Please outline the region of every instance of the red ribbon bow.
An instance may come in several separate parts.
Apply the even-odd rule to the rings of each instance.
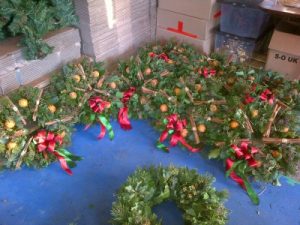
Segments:
[[[47,151],[51,153],[56,156],[56,157],[59,161],[61,166],[65,172],[66,172],[70,175],[72,175],[72,172],[69,167],[65,159],[60,153],[55,150],[56,145],[62,145],[63,141],[63,139],[60,135],[56,135],[52,132],[47,132],[46,130],[42,130],[37,133],[37,134],[34,138],[34,139],[37,143],[38,152],[42,152]]]
[[[169,57],[164,53],[162,53],[158,55],[153,52],[151,52],[150,51],[149,56],[152,58],[156,57],[165,61],[166,62],[170,61],[169,60]]]
[[[252,167],[257,167],[259,166],[259,162],[254,159],[253,155],[259,152],[259,149],[253,146],[249,146],[249,142],[245,141],[244,141],[242,142],[241,142],[240,146],[235,145],[231,145],[231,148],[234,150],[236,158],[239,160],[246,160],[249,166]],[[242,188],[246,189],[245,184],[242,178],[240,178],[233,170],[230,174],[230,177],[239,184]],[[232,167],[235,161],[229,158],[226,161],[226,170],[230,170]]]
[[[181,132],[186,126],[187,124],[185,118],[184,120],[180,120],[178,116],[175,114],[171,114],[171,115],[167,117],[167,121],[166,128],[162,133],[159,141],[162,142],[166,140],[168,136],[170,131],[172,131],[173,132],[170,140],[170,145],[172,146],[176,146],[178,143],[179,142],[189,150],[189,151],[193,152],[197,152],[200,150],[196,148],[194,148],[188,144],[184,138],[182,137]]]
[[[212,69],[209,69],[205,67],[206,68],[201,69],[201,68],[198,70],[199,74],[205,76],[203,77],[207,78],[211,76],[215,76],[216,74],[216,70]]]
[[[94,96],[92,97],[88,100],[90,108],[96,113],[100,113],[107,108],[109,108],[110,104],[109,102],[103,100],[99,97],[98,96]]]
[[[267,89],[261,93],[260,98],[261,100],[270,103],[268,104],[273,104],[275,99],[275,97],[273,93],[268,89]]]
[[[131,98],[134,94],[136,90],[136,88],[134,87],[130,87],[130,89],[125,92],[124,92],[122,100],[123,106],[123,108],[121,108],[118,114],[118,121],[122,129],[127,130],[133,129],[132,128],[132,127],[129,120],[128,115],[128,107],[127,105]]]

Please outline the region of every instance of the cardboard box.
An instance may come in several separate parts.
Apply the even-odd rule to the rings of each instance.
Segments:
[[[265,68],[267,70],[271,70],[285,74],[285,77],[290,80],[300,79],[300,24],[296,25],[296,28],[292,28],[293,25],[290,26],[285,24],[281,24],[274,32],[269,46],[269,50],[267,62]],[[288,33],[287,31],[292,31],[292,33]]]
[[[217,26],[219,22],[219,19],[209,20],[203,20],[193,17],[188,16],[159,8],[158,10],[157,23],[157,27],[163,29],[180,34],[193,38],[202,40],[206,40],[211,35],[213,28]]]
[[[175,12],[202,19],[210,20],[215,18],[220,17],[221,13],[220,8],[220,4],[215,0],[159,0],[159,8]]]
[[[174,39],[180,42],[184,42],[188,43],[192,45],[197,49],[201,51],[206,54],[210,54],[213,47],[214,41],[214,34],[213,34],[208,38],[205,40],[201,40],[193,38],[172,32],[169,31],[164,29],[157,28],[157,40],[165,40]]]

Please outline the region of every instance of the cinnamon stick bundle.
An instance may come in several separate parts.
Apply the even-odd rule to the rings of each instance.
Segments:
[[[184,86],[184,89],[188,96],[191,102],[194,103],[194,100],[192,94],[189,89],[186,85],[184,80],[181,76],[179,79],[181,84]]]
[[[62,119],[56,119],[52,121],[46,122],[45,125],[48,126],[53,125],[59,123],[68,122],[72,120],[73,118],[73,116],[68,116]]]
[[[201,143],[200,142],[200,139],[198,134],[196,124],[192,114],[190,112],[189,117],[189,119],[192,126],[192,130],[194,135],[196,145],[197,144]]]
[[[227,101],[225,100],[218,100],[210,99],[212,100],[203,101],[199,100],[195,100],[194,103],[194,105],[202,105],[207,104],[222,105],[227,104]]]
[[[266,127],[266,129],[263,135],[265,137],[269,137],[270,135],[272,126],[275,119],[280,110],[281,110],[282,106],[279,105],[281,104],[277,104],[276,102],[276,104],[273,111],[268,123]]]
[[[33,118],[32,116],[33,121],[36,121],[37,117],[38,109],[40,102],[43,92],[43,89],[40,89],[40,91],[38,97],[36,101],[35,108],[33,114]]]
[[[22,151],[18,160],[16,164],[16,168],[15,166],[16,169],[20,169],[21,165],[22,165],[23,159],[26,154],[30,144],[32,142],[33,138],[32,136],[26,143]]]
[[[263,140],[264,143],[267,144],[300,144],[300,138],[292,139],[280,138],[276,138],[264,137]]]
[[[158,92],[155,91],[150,89],[143,86],[141,89],[144,94],[146,94],[155,95],[153,96],[157,95]]]
[[[25,119],[22,115],[17,107],[11,100],[8,96],[5,96],[6,100],[7,99],[13,110],[14,111],[15,111],[20,118],[23,124],[26,125],[27,123]]]

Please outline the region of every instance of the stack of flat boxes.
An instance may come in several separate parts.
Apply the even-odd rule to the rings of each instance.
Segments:
[[[159,0],[157,20],[157,40],[167,40],[171,38],[175,38],[179,41],[186,42],[193,45],[204,53],[209,54],[214,46],[215,27],[219,25],[220,11],[220,5],[214,0]]]
[[[81,57],[81,46],[79,33],[78,29],[72,28],[63,29],[51,32],[45,37],[45,41],[54,48],[52,53],[42,59],[29,61],[25,60],[22,53],[22,49],[18,46],[20,39],[19,37],[8,39],[0,43],[0,65],[1,69],[0,74],[0,95],[4,95],[11,91],[20,87],[20,85],[25,85],[42,78],[64,64],[70,61]]]
[[[156,1],[148,0],[75,0],[76,13],[80,19],[80,29],[82,41],[82,50],[84,54],[94,57],[97,61],[104,60],[110,62],[114,61],[117,57],[123,56],[125,57],[131,54],[139,47],[145,43],[155,39],[156,4]]]

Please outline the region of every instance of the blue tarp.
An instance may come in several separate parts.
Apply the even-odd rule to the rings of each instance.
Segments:
[[[112,123],[117,137],[111,142],[107,137],[100,141],[96,139],[99,130],[99,126],[94,126],[87,131],[83,131],[83,126],[77,125],[77,130],[73,135],[72,145],[69,149],[76,154],[85,157],[73,170],[74,176],[67,176],[57,163],[51,164],[48,168],[37,170],[25,168],[19,171],[5,171],[0,174],[0,225],[109,225],[111,205],[115,198],[114,194],[131,173],[138,167],[153,165],[169,165],[184,166],[197,169],[201,174],[208,173],[216,177],[217,181],[214,185],[218,190],[227,189],[230,194],[229,199],[225,204],[230,210],[229,225],[300,225],[300,185],[289,185],[285,178],[281,179],[282,186],[278,187],[262,184],[255,184],[256,191],[261,193],[260,198],[261,202],[259,206],[253,205],[246,194],[236,183],[225,177],[224,166],[219,162],[205,159],[199,154],[192,154],[178,147],[172,148],[169,154],[157,150],[155,146],[159,133],[152,128],[147,121],[133,121],[133,130],[128,132],[121,130],[116,122]],[[183,225],[179,209],[172,203],[168,202],[155,208],[155,212],[161,217],[164,225]]]

